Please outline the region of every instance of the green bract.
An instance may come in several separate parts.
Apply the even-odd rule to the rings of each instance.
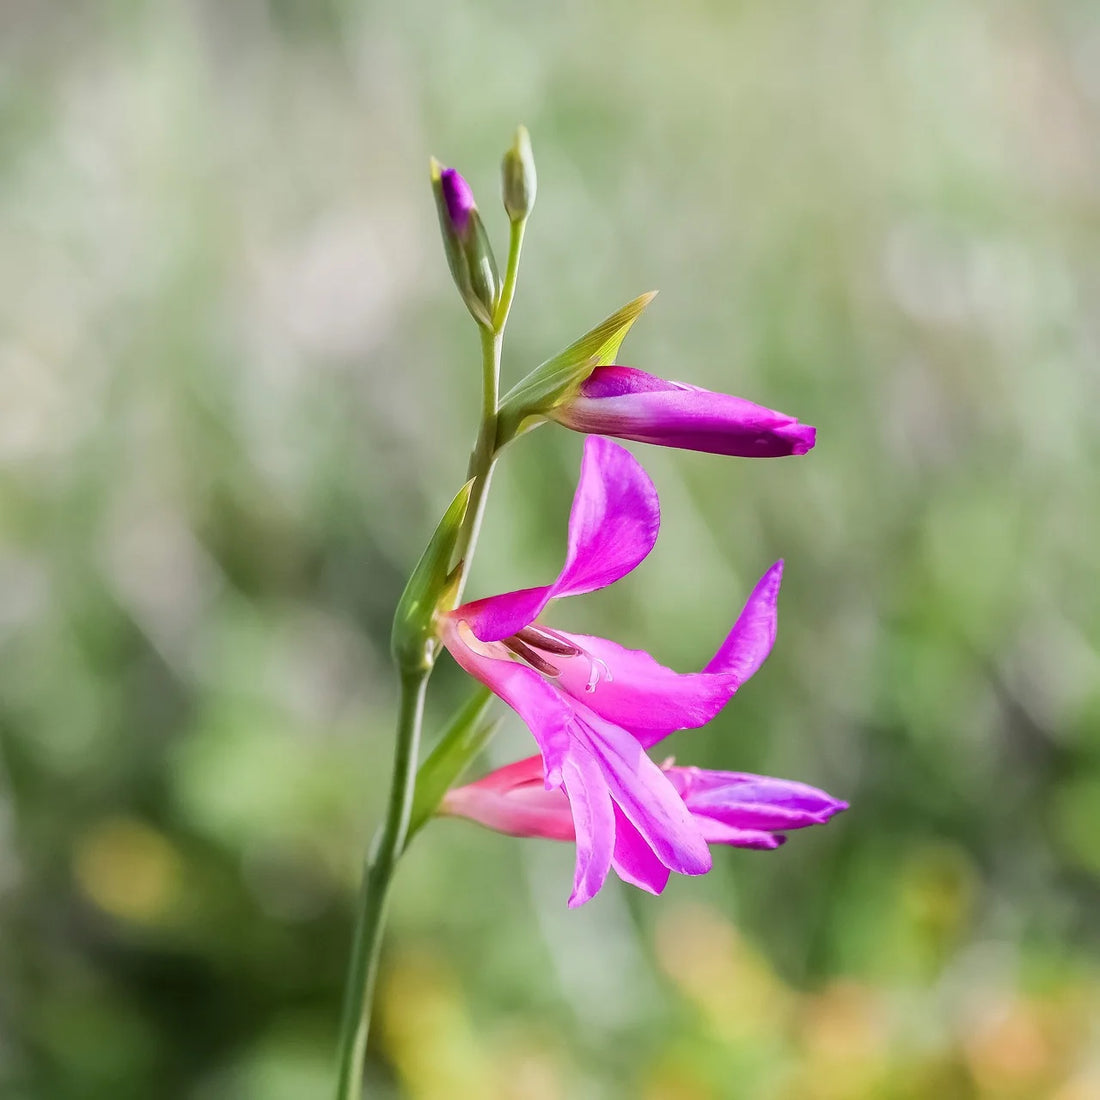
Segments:
[[[517,384],[503,399],[498,416],[497,444],[498,448],[543,420],[551,409],[572,397],[595,367],[612,364],[629,329],[656,295],[655,290],[642,295],[625,305],[563,351],[538,367]]]
[[[401,671],[411,672],[430,668],[438,647],[432,622],[437,611],[451,609],[443,606],[449,593],[450,562],[466,513],[473,482],[472,478],[457,493],[438,525],[428,545],[416,566],[401,597],[394,617],[390,648]]]

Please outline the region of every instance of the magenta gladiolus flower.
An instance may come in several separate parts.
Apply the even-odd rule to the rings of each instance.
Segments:
[[[806,454],[815,444],[816,430],[794,418],[734,396],[716,393],[682,383],[663,380],[637,369],[615,365],[595,368],[579,389],[577,395],[547,414],[573,430],[678,448],[743,457],[775,457]]]
[[[774,849],[787,839],[775,832],[826,823],[833,815],[847,808],[847,804],[817,789],[801,783],[750,774],[715,771],[675,766],[669,760],[661,768],[684,802],[706,841],[745,848]],[[465,817],[506,835],[570,841],[575,839],[575,829],[568,798],[561,789],[545,789],[541,758],[534,756],[503,767],[471,784],[448,791],[441,804],[441,814]],[[667,868],[655,862],[649,853],[636,848],[623,856],[634,855],[633,863],[624,858],[612,859],[616,871],[625,881],[659,894],[670,876]]]
[[[604,438],[588,438],[572,509],[565,566],[553,584],[474,601],[440,616],[439,635],[459,664],[511,706],[528,725],[541,751],[546,789],[563,789],[570,807],[578,850],[571,906],[582,904],[600,889],[610,868],[654,891],[662,889],[670,870],[686,874],[706,873],[711,863],[707,840],[716,839],[685,802],[676,780],[649,759],[645,749],[675,730],[698,727],[711,720],[765,659],[774,640],[782,562],[773,566],[758,583],[724,643],[702,673],[679,674],[659,664],[646,652],[625,649],[610,641],[534,625],[549,600],[603,588],[630,572],[651,550],[659,529],[659,505],[654,487],[636,460],[624,449]]]

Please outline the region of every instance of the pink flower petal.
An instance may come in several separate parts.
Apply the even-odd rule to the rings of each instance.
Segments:
[[[696,819],[698,827],[708,843],[721,843],[737,847],[764,850],[773,850],[785,843],[786,837],[776,835],[766,831],[735,828],[699,815]]]
[[[690,813],[666,776],[646,754],[639,743],[631,734],[578,706],[573,728],[574,744],[585,744],[598,761],[610,787],[612,798],[663,864],[672,870],[685,874],[703,874],[711,868],[710,853]]]
[[[533,755],[510,764],[499,767],[471,785],[482,789],[507,793],[514,792],[529,786],[543,787],[543,764],[540,755]]]
[[[530,624],[552,598],[586,593],[609,585],[631,571],[648,555],[656,540],[660,523],[659,503],[654,486],[638,462],[625,449],[605,439],[593,437],[586,440],[580,476],[571,511],[566,562],[553,585],[530,588],[471,602],[451,613],[469,623],[477,638],[486,642],[506,639]]]
[[[559,688],[603,718],[630,731],[645,746],[652,745],[675,730],[700,727],[713,719],[741,684],[734,673],[678,673],[660,664],[645,651],[627,649],[601,637],[555,632],[583,651],[580,656],[554,659],[561,674],[555,679]]]
[[[536,755],[498,769],[476,782],[449,790],[444,797],[439,808],[440,814],[465,817],[495,831],[517,837],[535,837],[565,841],[574,841],[575,834],[569,801],[561,788],[546,790],[543,780],[543,761]]]
[[[592,898],[602,886],[610,869],[614,847],[615,825],[611,797],[607,781],[597,762],[582,744],[574,744],[573,749],[563,766],[564,786],[569,799],[576,836],[576,859],[573,891],[568,902],[570,908],[578,907]]]
[[[622,880],[655,895],[662,893],[670,877],[670,871],[658,858],[617,805],[615,811],[615,844],[612,864],[616,872]]]
[[[607,586],[633,570],[651,551],[656,540],[660,523],[659,504],[655,488],[637,460],[623,448],[605,439],[593,437],[586,440],[580,478],[571,511],[566,562],[553,588],[555,597],[585,593]]]
[[[705,668],[707,672],[732,673],[743,684],[758,670],[770,652],[775,640],[777,627],[777,602],[783,570],[782,558],[767,570],[754,589],[725,641]]]
[[[510,637],[531,623],[543,609],[553,594],[555,586],[550,585],[520,590],[472,601],[459,607],[449,614],[453,617],[466,622],[478,640],[485,642],[499,641]]]
[[[692,812],[738,828],[773,830],[794,829],[827,822],[833,815],[847,808],[847,803],[833,798],[825,792],[803,783],[758,775],[705,770],[691,767],[675,768],[667,770],[670,780]]]
[[[463,636],[465,622],[454,618],[456,612],[443,617],[441,634],[445,645],[462,668],[488,687],[518,713],[533,735],[541,751],[545,768],[545,783],[547,787],[559,786],[562,781],[562,766],[571,747],[570,726],[572,715],[568,701],[532,669],[513,660],[504,648],[498,658],[483,652]]]

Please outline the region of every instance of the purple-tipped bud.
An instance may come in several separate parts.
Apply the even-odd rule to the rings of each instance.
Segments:
[[[445,168],[432,158],[431,175],[445,251],[454,280],[472,316],[484,327],[491,328],[500,290],[500,282],[491,246],[481,221],[471,188],[459,172],[452,168]]]
[[[465,235],[469,224],[471,213],[477,209],[472,190],[459,172],[452,168],[443,168],[440,174],[440,181],[444,200],[451,223],[455,230],[460,236]]]

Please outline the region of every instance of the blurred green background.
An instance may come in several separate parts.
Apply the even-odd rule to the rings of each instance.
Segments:
[[[721,850],[705,879],[676,879],[658,900],[614,882],[588,907],[567,912],[572,849],[442,821],[421,835],[397,878],[369,1063],[370,1096],[432,1100],[1097,1098],[1100,1085],[1100,11],[1094,0],[603,3],[101,0],[3,0],[0,35],[0,1096],[21,1100],[292,1100],[327,1096],[358,867],[386,794],[396,694],[387,658],[388,621],[407,572],[461,478],[478,414],[478,340],[446,273],[426,171],[429,153],[465,172],[503,252],[496,166],[517,121],[531,128],[541,182],[505,356],[506,385],[642,290],[664,291],[627,340],[621,362],[784,409],[819,427],[819,447],[804,459],[750,462],[634,446],[660,489],[666,523],[651,559],[613,590],[567,604],[550,621],[608,635],[684,670],[706,662],[757,576],[779,555],[788,560],[778,643],[768,664],[710,727],[674,739],[679,761],[800,778],[852,801],[850,813],[770,854]],[[514,446],[499,472],[470,594],[545,582],[559,567],[581,437],[547,427]],[[467,688],[447,658],[433,681],[428,743]],[[532,750],[514,721],[492,745],[484,769]]]

